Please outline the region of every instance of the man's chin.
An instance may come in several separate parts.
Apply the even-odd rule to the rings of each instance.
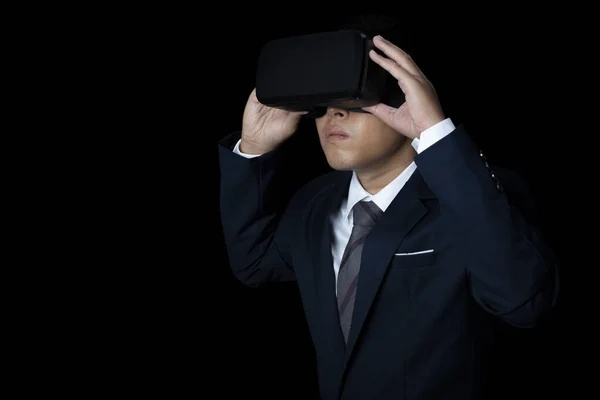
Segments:
[[[350,171],[354,170],[355,166],[355,164],[347,160],[328,160],[328,163],[331,168],[338,171]]]

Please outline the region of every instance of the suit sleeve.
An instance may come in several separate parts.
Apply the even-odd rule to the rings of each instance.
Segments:
[[[287,245],[291,223],[289,217],[284,215],[291,196],[290,185],[285,183],[286,171],[282,165],[283,151],[279,149],[258,157],[246,158],[232,151],[240,136],[238,132],[227,136],[219,142],[220,184],[220,216],[228,259],[235,277],[243,284],[252,287],[257,287],[267,283],[289,281],[295,280],[295,275],[293,270]]]
[[[533,197],[522,179],[516,174],[501,174],[488,163],[484,154],[469,137],[462,125],[450,134],[415,157],[415,161],[427,182],[439,199],[441,208],[465,228],[466,265],[473,297],[485,310],[512,325],[519,327],[531,327],[553,308],[557,297],[559,280],[555,255],[543,236],[536,215],[536,209]]]

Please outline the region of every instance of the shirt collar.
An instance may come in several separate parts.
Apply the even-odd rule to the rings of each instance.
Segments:
[[[369,194],[360,183],[355,172],[353,173],[349,187],[348,194],[345,206],[342,209],[342,216],[346,221],[351,222],[352,218],[351,212],[354,206],[360,201],[367,201],[372,200],[384,213],[388,207],[416,169],[416,165],[413,161],[402,173],[380,191],[374,195]]]

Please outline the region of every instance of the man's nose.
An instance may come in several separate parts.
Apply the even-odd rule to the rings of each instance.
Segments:
[[[344,118],[348,116],[349,115],[349,111],[345,109],[336,107],[328,107],[327,110],[327,114],[329,117]]]

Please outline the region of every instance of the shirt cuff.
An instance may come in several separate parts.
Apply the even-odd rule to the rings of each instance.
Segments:
[[[241,139],[239,139],[235,146],[233,150],[233,152],[246,158],[251,158],[258,157],[262,154],[252,154],[242,153],[239,149],[241,141]]]
[[[449,117],[422,132],[420,136],[420,139],[418,138],[413,139],[412,144],[418,154],[422,152],[455,130],[455,126]]]

